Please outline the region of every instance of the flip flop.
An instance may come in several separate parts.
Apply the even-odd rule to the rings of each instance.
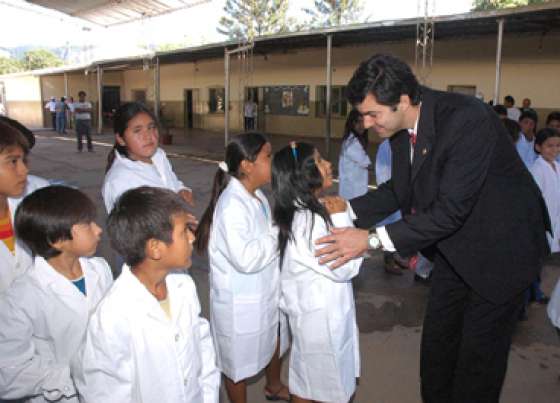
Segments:
[[[266,399],[270,401],[284,401],[289,402],[290,400],[290,396],[288,388],[286,385],[282,385],[276,392],[273,392],[267,387],[264,388],[264,394]],[[280,393],[285,389],[288,393],[288,397],[280,396]]]

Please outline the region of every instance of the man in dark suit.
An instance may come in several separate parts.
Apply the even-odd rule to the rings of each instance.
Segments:
[[[536,277],[549,250],[545,233],[550,228],[548,216],[540,191],[519,157],[503,125],[491,108],[473,97],[436,91],[420,86],[410,69],[405,63],[391,56],[375,55],[360,65],[347,86],[347,98],[363,116],[365,128],[373,127],[382,138],[390,138],[392,153],[392,179],[375,190],[351,201],[359,228],[334,229],[332,234],[317,241],[322,262],[332,262],[334,268],[370,249],[396,250],[402,255],[412,255],[419,251],[434,261],[432,284],[424,322],[421,349],[421,366],[422,396],[426,403],[473,403],[498,402],[505,374],[513,329],[524,300],[523,293]],[[403,220],[372,230],[377,222],[399,208],[403,214]]]

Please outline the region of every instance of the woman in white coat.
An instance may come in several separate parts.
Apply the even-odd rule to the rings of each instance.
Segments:
[[[6,290],[16,277],[21,275],[32,265],[33,261],[31,253],[25,244],[16,237],[15,242],[15,250],[13,254],[4,243],[0,241],[0,262],[3,262],[0,266],[0,293]],[[31,175],[27,175],[26,185],[23,193],[16,197],[8,197],[7,200],[12,224],[13,223],[16,210],[18,206],[25,196],[38,189],[49,185],[48,181],[39,177]]]
[[[351,279],[358,274],[362,259],[352,260],[336,270],[332,270],[326,265],[320,264],[315,254],[314,240],[328,234],[331,227],[351,227],[355,217],[349,205],[342,199],[325,198],[323,206],[318,198],[320,192],[332,185],[331,164],[322,158],[313,145],[292,142],[291,147],[285,147],[274,155],[272,185],[275,202],[274,217],[279,229],[279,246],[282,263],[281,270],[281,282],[282,290],[281,307],[288,315],[292,338],[289,377],[289,388],[295,403],[314,401],[343,403],[348,402],[354,393],[360,368],[358,333]]]
[[[40,189],[23,200],[16,216],[16,231],[36,256],[33,266],[23,275],[17,278],[0,297],[0,399],[23,399],[30,402],[48,402],[53,401],[78,402],[72,376],[71,367],[82,344],[89,318],[93,311],[112,283],[112,275],[109,267],[103,258],[87,257],[94,254],[100,238],[101,229],[94,223],[95,209],[93,202],[78,190],[57,186]]]
[[[258,188],[270,181],[271,144],[260,133],[246,133],[235,137],[227,146],[225,162],[221,163],[216,175],[210,204],[204,213],[197,231],[196,246],[199,252],[208,251],[210,267],[210,314],[213,336],[217,352],[218,366],[226,378],[226,387],[230,401],[235,402],[246,402],[246,380],[266,367],[267,382],[264,393],[270,399],[289,400],[288,389],[280,382],[280,354],[286,349],[286,345],[279,346],[279,331],[280,316],[279,305],[280,288],[276,232],[267,199]],[[283,343],[286,338],[284,333],[280,338]]]
[[[362,195],[366,193],[368,189],[369,177],[369,169],[371,161],[367,153],[368,141],[368,132],[364,129],[362,118],[357,110],[353,109],[349,114],[346,121],[339,159],[338,171],[339,175],[339,195],[348,200]]]
[[[115,146],[109,153],[105,179],[102,188],[102,195],[108,214],[110,212],[119,196],[127,190],[143,186],[159,187],[169,189],[177,193],[190,204],[194,203],[191,189],[185,186],[177,177],[165,153],[159,146],[159,134],[155,117],[150,110],[140,103],[131,102],[123,105],[117,111],[114,118]]]

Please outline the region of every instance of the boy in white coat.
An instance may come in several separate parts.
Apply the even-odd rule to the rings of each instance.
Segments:
[[[21,399],[31,402],[44,402],[51,401],[78,402],[71,371],[71,365],[82,343],[90,315],[112,283],[111,271],[104,259],[93,257],[102,231],[94,222],[96,213],[94,203],[78,190],[60,186],[41,188],[25,198],[18,208],[15,221],[18,237],[26,243],[36,257],[33,266],[23,275],[17,278],[0,298],[0,399]]]
[[[274,217],[279,229],[279,247],[282,264],[281,275],[282,294],[281,307],[288,315],[292,337],[289,376],[289,387],[293,403],[301,403],[314,401],[344,403],[349,401],[354,393],[360,370],[358,332],[351,279],[358,274],[362,258],[352,260],[335,270],[331,270],[326,264],[320,264],[315,254],[314,241],[327,234],[332,226],[339,227],[352,226],[355,217],[349,205],[341,198],[325,198],[321,204],[319,193],[332,185],[331,163],[322,159],[317,150],[310,144],[292,142],[290,147],[285,147],[275,154],[272,165],[272,185],[275,202]]]
[[[159,188],[142,187],[126,191],[115,205],[108,219],[108,230],[112,245],[126,261],[122,273],[91,319],[81,357],[81,365],[75,382],[84,403],[130,403],[143,402],[188,403],[193,402],[218,403],[220,376],[215,364],[215,354],[208,323],[200,314],[200,307],[194,283],[189,275],[176,269],[190,266],[194,236],[190,229],[193,222],[184,201],[172,191]]]
[[[25,195],[29,194],[40,187],[48,186],[48,181],[28,174],[27,161],[30,145],[25,136],[14,126],[3,120],[0,124],[0,263],[0,292],[6,290],[16,277],[24,273],[32,264],[31,253],[24,243],[16,237],[13,226],[15,211]]]

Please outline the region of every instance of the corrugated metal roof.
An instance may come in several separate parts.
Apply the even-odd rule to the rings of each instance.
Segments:
[[[26,0],[27,2],[47,8],[56,10],[74,17],[80,18],[102,26],[112,26],[139,20],[143,18],[157,16],[211,1],[209,0]]]

